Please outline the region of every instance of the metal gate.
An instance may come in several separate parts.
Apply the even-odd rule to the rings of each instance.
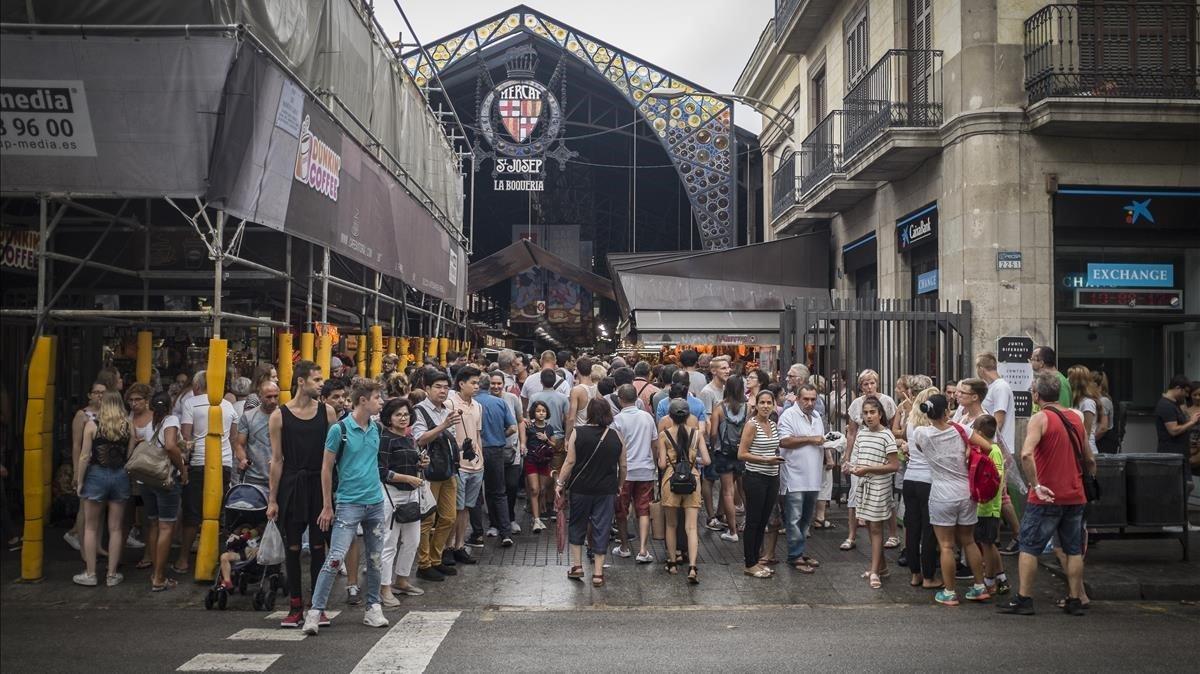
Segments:
[[[785,309],[781,318],[781,375],[795,362],[806,364],[810,372],[824,377],[830,419],[840,419],[856,394],[857,374],[867,368],[880,373],[879,391],[893,396],[896,379],[903,374],[924,374],[932,377],[935,386],[944,387],[946,382],[974,375],[971,330],[971,304],[967,301],[862,298],[835,300],[809,298]]]

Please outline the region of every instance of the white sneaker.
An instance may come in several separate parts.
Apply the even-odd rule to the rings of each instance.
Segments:
[[[118,572],[107,575],[106,580],[106,585],[109,587],[113,587],[120,584],[124,580],[123,574]]]
[[[77,551],[81,551],[81,543],[78,535],[75,532],[69,531],[63,535],[63,540],[72,548]]]
[[[541,518],[535,518],[532,522],[531,528],[532,532],[537,533],[542,531],[546,529],[546,526]]]
[[[365,610],[363,623],[368,626],[377,628],[382,627],[387,627],[389,622],[382,612],[382,608],[380,604],[372,604]]]
[[[486,537],[498,537],[498,529],[494,527],[489,527],[486,531]]]
[[[727,531],[720,534],[720,538],[725,541],[732,542],[737,542],[740,540],[738,534],[732,534]]]
[[[633,555],[629,550],[625,549],[618,545],[612,549],[612,555],[624,558],[629,558]]]
[[[511,522],[510,527],[511,533],[518,534],[522,533],[522,530],[518,523],[514,521],[515,522]]]
[[[311,609],[305,614],[304,623],[302,629],[302,633],[309,635],[318,635],[319,625],[320,611]]]
[[[96,574],[89,574],[85,572],[81,572],[81,573],[74,575],[72,579],[74,583],[83,586],[94,587],[98,584]]]
[[[646,552],[644,553],[639,553],[636,557],[636,562],[642,564],[651,563],[655,562],[653,554]]]

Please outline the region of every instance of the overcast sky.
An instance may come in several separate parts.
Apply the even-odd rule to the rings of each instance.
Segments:
[[[605,2],[582,2],[578,0],[538,0],[524,4],[558,20],[718,93],[730,92],[773,11],[773,0],[609,0]],[[419,40],[426,44],[511,8],[519,3],[500,0],[399,0]],[[403,30],[405,43],[413,41],[391,0],[375,0],[376,12],[392,40]],[[757,132],[761,126],[760,116],[740,104],[734,116],[738,126]]]

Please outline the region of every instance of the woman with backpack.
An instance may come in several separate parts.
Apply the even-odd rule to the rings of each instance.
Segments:
[[[679,508],[685,509],[685,532],[688,543],[688,583],[699,584],[697,567],[698,541],[697,519],[701,503],[701,494],[699,488],[700,466],[708,465],[710,461],[703,434],[688,425],[690,409],[686,399],[675,398],[668,404],[668,418],[672,425],[660,432],[658,438],[658,467],[662,473],[660,502],[665,512],[667,560],[665,564],[666,571],[673,575],[677,573],[677,521]]]
[[[856,517],[867,522],[871,546],[871,566],[863,575],[869,582],[871,589],[880,589],[882,585],[881,579],[888,576],[884,555],[883,524],[893,517],[892,503],[893,475],[899,468],[898,449],[896,441],[888,427],[888,421],[882,402],[874,395],[865,397],[861,407],[862,428],[857,432],[852,453],[852,464],[849,460],[843,467],[843,471],[859,478],[856,485]]]
[[[104,393],[96,420],[89,420],[85,425],[79,462],[76,471],[76,487],[84,508],[84,528],[83,547],[85,571],[74,576],[73,583],[93,587],[97,585],[96,560],[100,536],[100,518],[104,503],[108,504],[107,524],[109,533],[108,570],[106,585],[112,587],[123,581],[123,575],[117,571],[125,541],[123,526],[125,506],[131,495],[130,480],[124,469],[133,435],[132,426],[128,419],[121,394],[114,390]]]
[[[760,552],[763,542],[766,527],[773,508],[779,501],[779,465],[785,461],[779,452],[779,433],[772,416],[776,410],[774,395],[768,390],[761,390],[754,399],[754,416],[745,424],[739,446],[738,459],[747,463],[744,478],[746,522],[743,535],[744,573],[757,578],[770,578],[775,572],[761,562]]]
[[[741,377],[733,376],[726,381],[723,401],[714,408],[712,426],[716,430],[717,443],[712,452],[713,466],[720,479],[720,509],[729,527],[719,535],[723,541],[739,542],[736,526],[737,521],[735,507],[738,478],[745,472],[745,464],[737,459],[741,436],[750,413],[746,402],[744,382]]]

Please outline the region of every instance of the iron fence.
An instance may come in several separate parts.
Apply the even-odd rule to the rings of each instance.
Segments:
[[[796,171],[796,153],[791,153],[780,165],[772,175],[772,202],[771,219],[777,218],[789,208],[797,203],[797,195],[798,177]]]
[[[942,51],[895,49],[887,52],[844,97],[845,132],[844,157],[849,160],[889,128],[902,127],[937,128],[943,122],[942,71]]]
[[[823,119],[801,143],[800,193],[802,197],[831,175],[842,170],[843,114],[843,110],[833,110]]]
[[[800,5],[800,0],[776,0],[775,5],[775,26],[776,40],[782,35],[787,23]]]
[[[1196,3],[1105,3],[1053,4],[1045,6],[1024,22],[1025,87],[1031,103],[1047,97],[1128,97],[1173,99],[1196,98],[1200,89],[1200,71],[1197,67],[1200,14]]]

